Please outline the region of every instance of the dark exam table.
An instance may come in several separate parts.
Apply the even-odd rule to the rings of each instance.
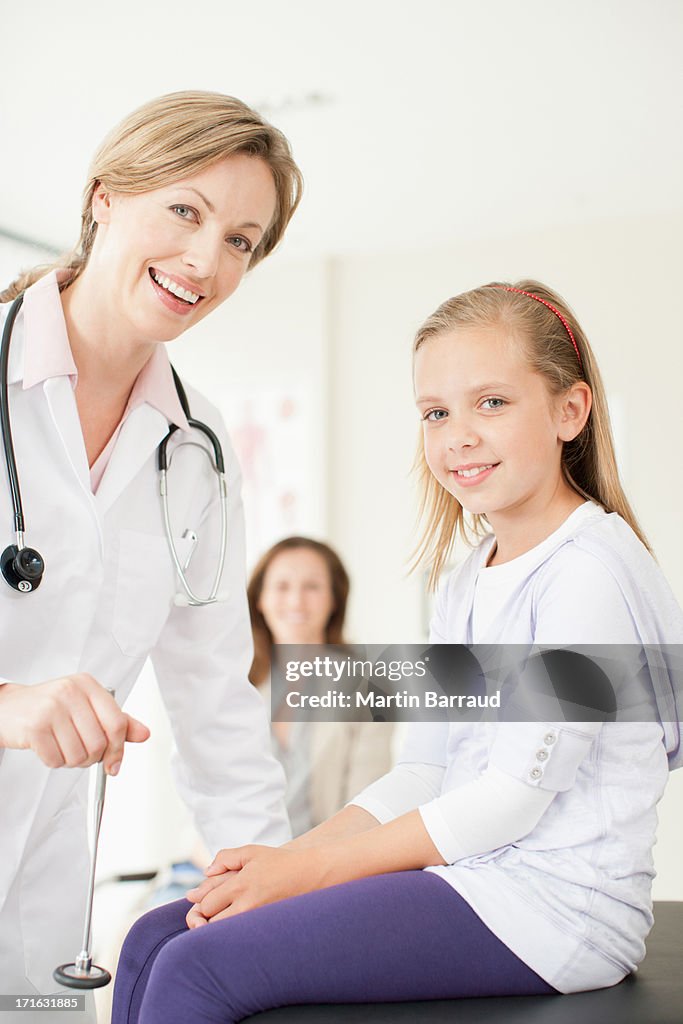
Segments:
[[[683,1024],[683,902],[659,902],[654,905],[655,924],[647,942],[646,957],[636,973],[613,988],[571,995],[443,1000],[427,1002],[290,1006],[255,1014],[248,1018],[249,1024],[386,1024],[482,1024]]]

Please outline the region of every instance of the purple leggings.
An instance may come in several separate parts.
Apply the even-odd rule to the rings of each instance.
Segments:
[[[189,904],[183,899],[152,910],[135,923],[123,945],[116,977],[112,1024],[231,1024],[259,1011],[290,1004],[401,1001],[461,997],[548,994],[556,991],[519,959],[483,923],[464,899],[439,876],[425,871],[408,871],[369,877],[284,900],[190,931],[184,923]]]

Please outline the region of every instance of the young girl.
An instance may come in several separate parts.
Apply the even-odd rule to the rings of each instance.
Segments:
[[[283,1003],[386,1001],[578,991],[614,985],[639,964],[652,920],[650,888],[656,811],[670,768],[682,763],[678,723],[549,723],[414,725],[399,764],[334,817],[285,848],[251,846],[221,851],[191,899],[156,910],[136,923],[121,952],[113,1022],[233,1021]],[[422,327],[415,342],[415,389],[424,432],[423,484],[427,526],[422,549],[437,577],[467,511],[485,538],[441,590],[431,639],[450,643],[659,644],[683,640],[683,616],[649,550],[619,483],[602,383],[587,340],[563,299],[535,281],[485,286],[447,301]]]

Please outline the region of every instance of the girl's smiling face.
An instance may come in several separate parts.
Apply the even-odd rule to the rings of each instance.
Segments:
[[[95,274],[117,316],[128,320],[130,329],[142,341],[169,341],[203,318],[234,292],[249,266],[251,254],[261,240],[275,212],[276,190],[271,170],[263,160],[243,153],[223,159],[195,174],[160,188],[136,195],[109,193],[99,185],[93,198],[93,214],[99,225],[87,271]]]
[[[568,394],[552,397],[544,378],[530,367],[522,344],[502,328],[461,328],[428,338],[416,351],[414,365],[416,403],[422,419],[425,457],[429,468],[441,485],[470,513],[485,514],[495,529],[495,520],[533,508],[537,498],[550,500],[565,486],[561,469],[562,442],[579,435],[591,404],[581,417],[581,403],[572,399],[573,388]]]

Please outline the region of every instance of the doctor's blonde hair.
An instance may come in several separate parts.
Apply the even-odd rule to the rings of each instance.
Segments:
[[[497,282],[474,289],[447,300],[422,324],[415,337],[413,355],[432,338],[463,328],[501,328],[522,344],[532,369],[543,376],[551,396],[560,395],[581,379],[588,384],[592,393],[592,407],[584,428],[574,440],[563,444],[561,468],[567,483],[579,495],[597,502],[609,513],[616,512],[629,524],[651,554],[651,548],[626,497],[619,477],[605,391],[597,363],[586,336],[571,309],[559,295],[538,281],[529,279],[510,284]],[[413,569],[423,564],[429,569],[429,586],[434,589],[459,533],[469,547],[489,533],[484,515],[473,514],[467,523],[463,505],[436,480],[426,461],[421,438],[414,465],[421,493],[419,516],[423,524],[421,536],[413,556]],[[555,308],[570,326],[580,355],[580,363],[564,323],[545,303]],[[537,301],[518,292],[531,293],[543,301]]]
[[[164,95],[145,104],[123,119],[105,138],[93,158],[83,196],[80,239],[73,251],[55,262],[37,267],[21,275],[0,294],[0,302],[8,302],[54,268],[71,271],[61,287],[73,283],[87,264],[97,229],[92,213],[93,194],[99,182],[110,192],[137,194],[153,190],[200,171],[221,159],[236,154],[245,154],[262,159],[272,171],[277,193],[277,205],[273,219],[251,257],[250,269],[271,252],[279,242],[301,198],[303,181],[285,136],[240,100],[220,93],[201,91],[184,91]]]

